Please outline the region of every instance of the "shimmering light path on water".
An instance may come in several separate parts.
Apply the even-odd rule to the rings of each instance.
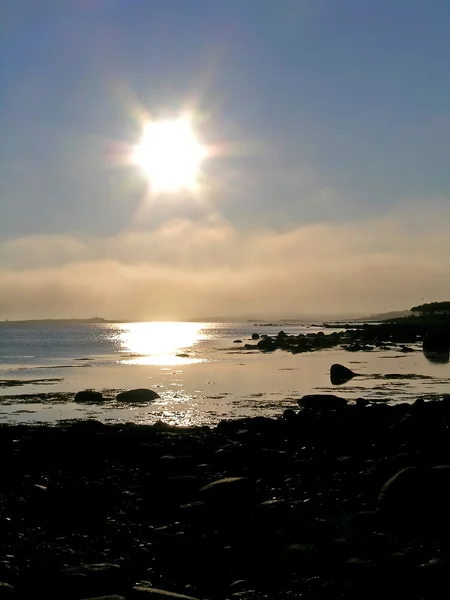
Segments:
[[[190,356],[179,356],[186,348],[194,352],[201,341],[209,339],[208,328],[204,324],[192,322],[145,322],[119,325],[119,339],[124,352],[129,352],[131,356],[123,360],[123,364],[159,365],[191,364],[201,362],[202,358]]]
[[[295,407],[298,398],[307,393],[336,393],[350,399],[361,397],[378,400],[411,401],[418,396],[449,392],[450,365],[446,364],[433,364],[427,361],[418,347],[411,354],[401,354],[396,350],[351,353],[337,349],[295,355],[279,350],[268,354],[243,349],[253,333],[275,335],[281,328],[289,333],[306,333],[321,330],[316,327],[280,324],[272,327],[256,326],[252,323],[165,323],[136,323],[65,325],[0,325],[0,379],[19,380],[25,384],[0,389],[0,420],[39,421],[86,417],[116,421],[153,422],[158,419],[177,424],[212,424],[222,419],[260,414],[277,417],[286,407]],[[124,406],[114,400],[116,391],[138,387],[152,388],[159,393],[160,399],[147,406]],[[341,387],[332,387],[329,378],[329,367],[336,362],[345,364],[361,375]],[[102,390],[106,399],[102,405],[80,405],[72,402],[73,393],[83,389]],[[415,378],[394,379],[385,376],[396,373],[402,375],[414,374]],[[57,380],[52,382],[24,383],[44,379]],[[50,394],[45,398],[37,395]]]

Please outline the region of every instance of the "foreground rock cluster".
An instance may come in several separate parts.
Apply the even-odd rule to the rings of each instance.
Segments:
[[[361,400],[351,405],[339,397],[307,396],[278,420],[261,417],[221,422],[216,428],[173,428],[159,422],[152,426],[106,425],[92,420],[54,426],[0,426],[1,475],[0,480],[0,599],[154,599],[187,598],[207,599],[364,598],[448,598],[450,565],[450,399],[394,405],[374,404]]]

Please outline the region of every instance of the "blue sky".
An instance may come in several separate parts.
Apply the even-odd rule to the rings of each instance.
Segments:
[[[345,224],[352,233],[390,219],[402,230],[394,234],[405,239],[405,248],[420,227],[404,223],[412,213],[447,219],[450,194],[450,3],[443,0],[101,0],[4,0],[0,9],[0,243],[0,264],[12,278],[18,266],[11,244],[66,236],[70,247],[74,240],[87,245],[82,256],[68,252],[67,264],[111,259],[108,248],[98,251],[99,240],[113,240],[134,230],[154,235],[174,220],[223,228],[238,236],[250,236],[261,231],[280,237],[300,228],[329,227],[328,239]],[[132,109],[137,103],[157,115],[175,114],[189,103],[202,115],[197,134],[207,143],[245,149],[212,159],[204,167],[212,188],[205,202],[183,197],[141,205],[145,184],[134,166],[114,166],[110,153],[117,143],[135,144],[141,131]],[[29,269],[30,277],[54,264],[49,249],[37,263],[20,258],[20,269]],[[138,258],[154,269],[153,253],[143,250]],[[416,290],[394,302],[416,302]],[[428,223],[427,240],[433,238],[434,223]],[[365,295],[354,308],[369,307]],[[388,238],[380,252],[390,252]],[[436,281],[436,293],[445,294]],[[436,248],[429,249],[430,262]],[[212,298],[207,307],[217,306]]]

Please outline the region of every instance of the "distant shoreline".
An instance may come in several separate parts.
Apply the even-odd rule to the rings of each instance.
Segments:
[[[246,315],[222,316],[169,319],[108,319],[100,317],[84,318],[56,318],[34,319],[6,319],[0,320],[0,326],[20,324],[27,325],[39,325],[102,324],[153,322],[183,322],[206,323],[246,323],[259,327],[272,325],[277,326],[294,326],[300,324],[316,324],[320,327],[329,324],[376,322],[397,319],[401,319],[412,315],[410,310],[373,314],[369,316],[329,315],[315,316],[285,317],[265,315],[267,317]]]
[[[150,319],[146,320],[124,319],[107,319],[94,317],[89,319],[35,319],[13,320],[6,320],[0,321],[0,326],[19,324],[39,325],[40,324],[76,324],[106,324],[129,323],[152,322],[178,322],[201,323],[247,323],[258,327],[277,326],[275,327],[289,326],[293,326],[306,323],[309,324],[321,322],[321,327],[325,323],[319,319],[304,319],[274,320],[265,322],[260,319],[254,319],[250,320],[237,317],[217,317],[181,319],[172,320]]]
[[[19,324],[104,324],[119,323],[130,322],[132,321],[116,320],[110,320],[94,317],[96,318],[84,319],[39,319],[17,320],[6,320],[0,321],[0,326]]]

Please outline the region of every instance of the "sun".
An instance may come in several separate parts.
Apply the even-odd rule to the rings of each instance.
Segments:
[[[207,154],[206,148],[199,143],[193,130],[191,121],[185,117],[173,120],[159,121],[150,121],[146,123],[140,143],[135,148],[133,157],[134,163],[141,167],[150,181],[152,192],[174,192],[186,189],[193,190],[197,185],[201,165]]]

